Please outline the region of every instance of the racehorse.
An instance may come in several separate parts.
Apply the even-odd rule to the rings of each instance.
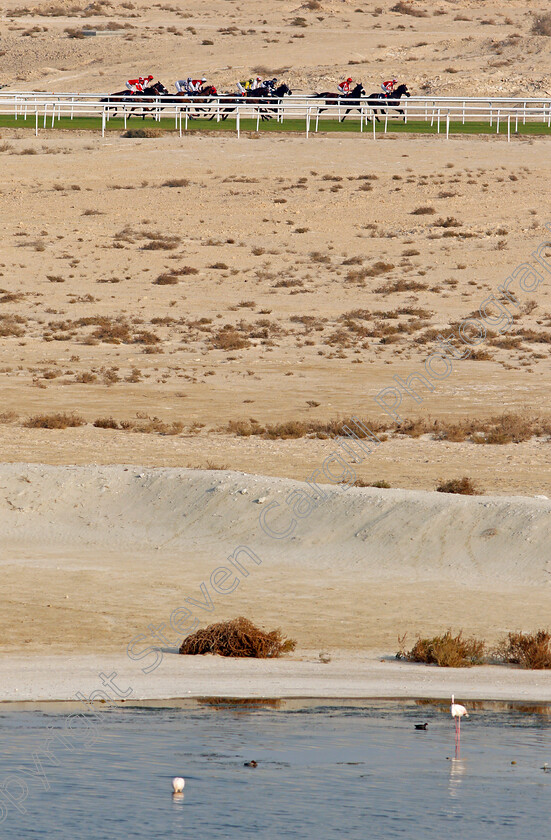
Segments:
[[[170,95],[170,97],[165,100],[167,104],[195,104],[194,99],[198,97],[203,98],[210,98],[214,97],[218,98],[218,93],[216,87],[212,85],[208,85],[200,91],[195,91],[191,92],[181,91],[177,92],[174,96]],[[203,108],[197,105],[196,112],[203,113],[210,110],[208,106]],[[194,119],[194,115],[189,114],[190,119]]]
[[[382,93],[376,93],[370,94],[365,101],[371,108],[376,121],[380,122],[377,112],[385,113],[388,107],[398,111],[403,116],[405,111],[399,107],[401,98],[411,96],[406,84],[401,84],[392,94],[388,96]]]
[[[115,103],[106,109],[109,110],[113,109],[116,113],[120,105],[126,105],[132,102],[136,103],[130,110],[129,117],[132,116],[134,111],[139,107],[143,107],[142,119],[145,119],[145,114],[154,109],[150,108],[145,108],[144,103],[152,101],[151,97],[167,96],[169,92],[159,80],[154,84],[145,88],[143,92],[137,93],[132,93],[129,89],[111,94],[107,97],[101,99],[100,102]]]
[[[358,83],[350,93],[346,94],[340,94],[331,92],[315,93],[312,98],[324,100],[326,105],[343,103],[349,106],[340,122],[344,121],[348,113],[354,109],[360,110],[360,97],[366,94],[362,83]],[[326,108],[320,108],[317,113],[322,113]]]
[[[292,91],[286,84],[282,84],[273,91],[270,88],[262,87],[255,90],[247,90],[243,97],[236,94],[225,97],[227,101],[231,101],[232,105],[223,109],[222,116],[222,120],[226,120],[228,116],[231,112],[236,110],[239,100],[246,99],[246,101],[258,106],[263,121],[272,119],[273,113],[277,108],[281,99],[286,95],[291,95]],[[262,106],[267,106],[272,105],[276,106],[271,108]],[[214,113],[209,119],[213,119],[215,115]],[[219,101],[223,102],[223,98]]]

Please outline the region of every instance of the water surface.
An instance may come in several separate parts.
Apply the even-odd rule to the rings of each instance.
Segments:
[[[5,837],[101,840],[176,838],[319,838],[323,840],[390,838],[442,840],[454,833],[463,840],[513,840],[549,836],[551,774],[540,770],[545,761],[551,763],[551,716],[547,708],[523,709],[503,706],[475,708],[470,721],[463,722],[460,758],[454,757],[454,729],[445,704],[343,701],[304,704],[276,701],[267,705],[188,703],[178,708],[151,705],[106,711],[100,740],[86,748],[82,729],[67,737],[67,712],[48,705],[29,711],[0,710],[0,785],[14,771],[28,783],[29,793],[20,814],[12,805],[0,829]],[[50,789],[46,791],[36,775],[32,757],[55,732],[64,736],[67,748],[54,738],[51,749],[60,763],[56,766],[44,765]],[[172,798],[171,778],[176,774],[186,777],[184,798]],[[427,732],[415,731],[414,722],[429,721]],[[244,761],[257,760],[257,769],[244,768]]]

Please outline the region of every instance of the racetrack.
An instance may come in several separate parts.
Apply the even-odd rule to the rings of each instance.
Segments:
[[[361,133],[372,134],[374,129],[378,136],[386,133],[434,135],[447,133],[445,120],[432,123],[422,120],[411,120],[405,123],[392,118],[385,127],[385,122],[361,126],[359,118],[351,115],[346,122],[339,122],[336,116],[321,118],[318,131],[330,133]],[[127,128],[178,132],[174,117],[162,117],[156,120],[148,116],[144,119],[135,116],[130,120],[117,116],[105,122],[105,131],[123,131]],[[258,123],[255,117],[240,118],[240,130],[244,132],[266,131],[273,132],[304,133],[306,129],[305,118],[288,118],[281,122],[274,120]],[[507,135],[507,121],[502,121],[499,133],[496,126],[487,122],[454,120],[449,122],[449,135]],[[53,127],[57,130],[102,131],[102,120],[100,116],[64,116],[56,119]],[[197,118],[189,121],[187,130],[215,132],[236,132],[236,115],[230,114],[226,120],[217,122],[206,118]],[[551,135],[551,128],[544,122],[527,122],[523,125],[519,120],[518,127],[511,127],[511,135]],[[9,114],[0,114],[0,128],[35,128],[35,113],[25,119]],[[52,129],[50,115],[45,126],[42,112],[38,122],[39,131],[45,128]],[[309,129],[314,130],[314,118]]]

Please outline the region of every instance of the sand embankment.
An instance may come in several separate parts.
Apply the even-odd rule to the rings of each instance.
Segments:
[[[492,641],[509,629],[547,624],[551,604],[548,542],[550,500],[515,497],[460,497],[423,492],[332,487],[323,484],[317,492],[302,482],[230,472],[120,466],[57,467],[13,464],[0,467],[1,557],[4,598],[0,634],[4,655],[4,698],[15,697],[19,682],[27,697],[65,697],[82,679],[82,667],[107,670],[116,659],[137,675],[140,696],[188,696],[187,676],[198,675],[192,693],[242,693],[248,681],[216,680],[234,666],[211,659],[201,666],[172,655],[181,637],[169,623],[174,610],[186,604],[202,624],[242,614],[266,626],[279,626],[298,641],[297,651],[289,661],[249,666],[254,677],[276,675],[265,684],[265,693],[316,694],[316,680],[287,681],[294,673],[306,673],[300,663],[314,661],[319,650],[329,650],[335,662],[315,672],[327,683],[318,685],[319,692],[351,693],[413,694],[433,669],[392,671],[398,680],[373,689],[373,652],[395,653],[397,635],[462,627]],[[258,565],[239,555],[248,574],[236,573],[233,592],[216,592],[210,575],[240,546],[247,546],[262,562]],[[138,655],[150,645],[164,647],[163,662],[145,677],[140,669],[154,662],[154,653],[132,661],[124,654],[129,641],[141,634],[144,638],[133,650]],[[275,539],[261,528],[258,515],[274,501],[266,520],[273,531],[296,526],[288,538]],[[309,512],[304,491],[316,496],[317,506],[300,520],[289,508],[302,498],[302,514]],[[54,657],[48,692],[43,683],[45,657]],[[163,625],[164,643],[152,640],[150,626]],[[517,677],[506,677],[504,692],[510,697]],[[490,696],[491,677],[481,696]],[[248,688],[259,692],[262,679]],[[474,678],[462,672],[460,682]],[[97,654],[98,668],[88,657]],[[438,672],[438,683],[449,679]],[[400,667],[386,663],[383,670]]]

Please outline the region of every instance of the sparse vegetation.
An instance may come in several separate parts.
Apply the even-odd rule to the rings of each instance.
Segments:
[[[508,664],[519,665],[524,668],[538,670],[551,669],[551,631],[541,629],[533,633],[511,632],[498,644],[495,654],[498,659]]]
[[[295,649],[297,642],[283,636],[280,630],[264,631],[255,626],[251,621],[243,617],[227,621],[213,624],[192,634],[185,639],[180,647],[179,653],[186,655],[216,654],[221,656],[241,658],[276,658]]]
[[[437,486],[436,491],[442,493],[469,495],[479,495],[480,492],[470,478],[466,477],[459,479],[451,479],[443,482]]]
[[[547,13],[538,15],[534,18],[531,29],[532,34],[544,36],[551,36],[551,13]]]
[[[435,207],[430,206],[422,206],[412,211],[412,215],[431,215],[436,213]]]
[[[483,664],[486,647],[485,642],[474,637],[464,638],[461,630],[455,637],[450,629],[443,633],[429,638],[418,637],[416,642],[408,652],[405,648],[405,636],[399,638],[399,650],[396,657],[411,662],[437,665],[441,667],[468,667]]]
[[[86,424],[86,420],[80,416],[74,413],[62,413],[43,414],[32,416],[23,425],[28,428],[59,429],[79,427]]]
[[[162,129],[142,128],[138,128],[136,129],[129,129],[125,131],[122,135],[122,137],[127,138],[156,138],[163,137],[165,133]]]
[[[426,17],[429,15],[425,11],[414,6],[412,2],[404,2],[404,0],[400,0],[389,10],[391,11],[406,15],[417,17]]]

